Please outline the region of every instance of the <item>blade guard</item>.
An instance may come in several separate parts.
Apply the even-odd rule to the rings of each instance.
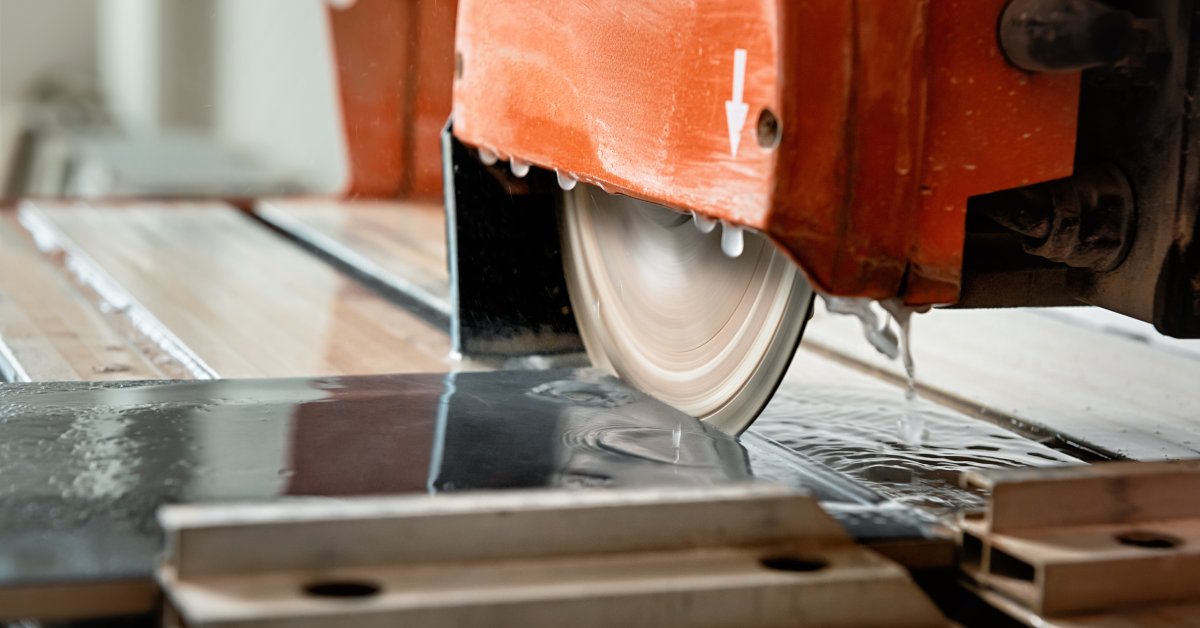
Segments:
[[[457,138],[506,159],[517,158],[614,191],[753,228],[767,235],[796,261],[821,291],[880,299],[899,296],[912,305],[948,303],[958,299],[968,196],[1071,175],[1079,88],[1079,74],[1029,75],[1007,65],[995,42],[996,21],[1006,0],[775,1],[716,0],[697,6],[683,0],[599,6],[550,0],[461,0],[458,14],[453,112]]]

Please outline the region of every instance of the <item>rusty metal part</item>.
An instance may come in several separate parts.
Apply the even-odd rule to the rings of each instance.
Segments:
[[[358,0],[347,3],[331,3],[328,12],[349,166],[349,178],[344,194],[356,197],[435,197],[442,192],[439,134],[451,109],[451,86],[454,67],[453,47],[456,0],[396,2],[392,0]]]
[[[836,294],[883,298],[901,295],[909,304],[952,303],[959,295],[967,197],[1068,176],[1072,172],[1079,77],[1071,74],[1030,75],[1007,64],[995,43],[995,29],[1005,0],[905,0],[859,3],[825,0],[804,3],[721,0],[699,10],[683,0],[598,9],[585,4],[540,0],[516,10],[501,0],[464,0],[460,6],[456,49],[463,69],[454,86],[455,133],[460,140],[506,159],[515,158],[645,200],[748,226],[766,235],[797,261],[817,288]]]
[[[1149,0],[1118,4],[1134,14],[1135,43],[1130,57],[1110,66],[1094,67],[1083,73],[1079,105],[1075,176],[1050,185],[1024,184],[1000,194],[974,197],[968,217],[962,307],[1092,304],[1152,323],[1161,333],[1182,338],[1200,337],[1200,252],[1196,217],[1200,206],[1200,131],[1196,106],[1200,86],[1200,25],[1194,0]],[[1079,219],[1079,233],[1062,232],[1067,237],[1039,248],[1039,240],[1061,213],[1064,227]],[[1000,230],[985,214],[1009,226]],[[1099,213],[1088,207],[1098,203],[1106,207]],[[1001,197],[1009,207],[995,211]],[[1090,238],[1103,245],[1097,251]],[[1086,226],[1089,215],[1098,221]]]
[[[962,483],[991,492],[988,510],[980,516],[965,516],[961,521],[961,548],[964,571],[984,588],[1036,614],[1052,625],[1056,616],[1159,604],[1200,601],[1200,503],[1188,497],[1200,492],[1200,462],[1192,461],[1172,463],[1110,463],[1042,469],[966,472]]]
[[[169,547],[159,573],[168,603],[187,626],[348,624],[444,626],[776,626],[800,623],[827,626],[944,626],[945,620],[901,567],[857,545],[812,499],[770,485],[734,485],[722,487],[616,489],[599,491],[515,491],[454,496],[330,500],[284,503],[167,506],[159,514]]]
[[[1122,173],[1114,167],[1098,167],[1079,171],[1073,177],[1006,192],[996,193],[973,199],[972,206],[997,223],[1021,235],[1023,249],[1029,254],[1072,267],[1104,272],[1115,269],[1124,259],[1132,243],[1136,224],[1134,200],[1128,182]]]
[[[727,226],[703,232],[688,215],[625,196],[611,195],[593,186],[581,185],[566,193],[562,217],[564,262],[567,282],[580,333],[593,363],[676,408],[733,434],[745,430],[767,404],[787,369],[812,307],[813,291],[793,264],[770,243],[753,233],[736,236],[744,239],[740,254],[730,258],[721,246]]]
[[[1032,72],[1072,72],[1099,66],[1111,65],[1129,56],[1133,48],[1135,37],[1134,16],[1126,11],[1117,10],[1097,0],[1012,0],[1001,15],[998,31],[1001,48],[1009,62],[1019,68]]]

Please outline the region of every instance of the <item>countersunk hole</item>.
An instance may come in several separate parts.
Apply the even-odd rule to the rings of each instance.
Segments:
[[[375,582],[348,580],[331,580],[329,581],[319,581],[305,585],[303,589],[305,594],[314,597],[339,598],[363,598],[370,597],[380,594],[381,586]]]
[[[800,572],[812,572],[824,569],[829,566],[826,561],[816,558],[792,556],[772,556],[760,559],[760,564],[766,568],[779,571]]]
[[[1169,549],[1177,547],[1184,543],[1180,538],[1168,534],[1155,532],[1134,530],[1120,533],[1114,535],[1115,539],[1121,544],[1146,548],[1157,549]]]
[[[456,51],[454,58],[454,75],[456,80],[462,79],[463,74],[463,57],[461,51]]]
[[[779,120],[769,108],[763,108],[760,113],[757,123],[757,137],[760,147],[768,150],[772,150],[779,144],[781,132]]]

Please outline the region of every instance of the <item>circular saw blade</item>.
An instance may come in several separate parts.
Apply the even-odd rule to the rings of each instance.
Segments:
[[[608,194],[592,186],[580,185],[565,194],[563,224],[564,264],[568,288],[583,342],[593,363],[665,402],[732,434],[747,428],[769,400],[784,375],[802,333],[812,302],[812,290],[797,267],[763,237],[746,232],[743,252],[736,258],[722,253],[720,228],[702,232],[688,215],[630,197]]]

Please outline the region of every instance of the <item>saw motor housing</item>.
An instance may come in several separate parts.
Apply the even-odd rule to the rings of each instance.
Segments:
[[[518,206],[525,195],[551,219],[554,175],[759,231],[797,262],[817,290],[834,295],[900,300],[914,306],[1002,307],[1094,304],[1151,322],[1165,335],[1200,337],[1200,255],[1195,248],[1198,134],[1191,103],[1199,66],[1192,42],[1194,3],[1190,0],[929,0],[770,2],[719,0],[696,10],[690,3],[669,1],[608,8],[538,0],[514,9],[504,0],[462,0],[456,28],[452,139],[466,149],[446,151],[448,191],[461,228],[465,216],[494,223],[529,218],[497,207],[470,209],[453,168],[482,170]],[[505,162],[515,161],[549,173],[520,180]],[[569,335],[569,320],[541,327],[544,332]],[[550,313],[569,306],[564,297],[543,303]],[[478,163],[479,150],[492,165]]]

